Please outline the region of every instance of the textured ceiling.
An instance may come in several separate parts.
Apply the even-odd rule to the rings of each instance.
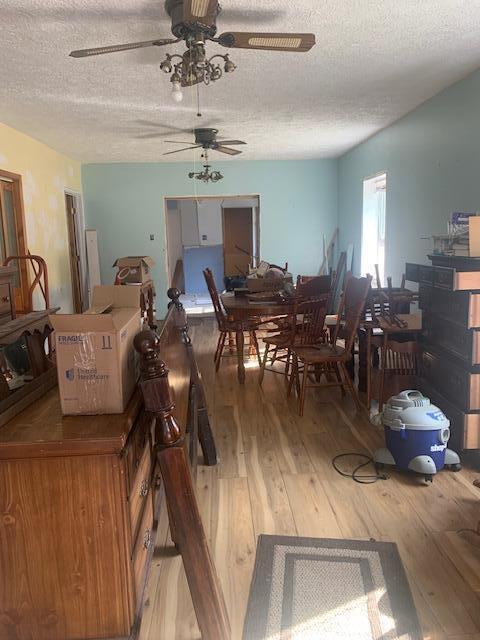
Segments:
[[[164,52],[183,52],[181,43],[168,48],[154,48],[74,60],[67,55],[74,49],[170,36],[170,24],[160,0],[2,0],[0,9],[1,41],[0,120],[83,162],[136,161],[189,161],[192,151],[162,158],[161,153],[175,148],[163,139],[190,139],[174,129],[203,125],[219,127],[222,137],[239,138],[249,143],[240,159],[290,159],[332,157],[346,151],[480,65],[480,0],[263,0],[222,0],[223,11],[218,20],[219,32],[230,30],[313,31],[318,43],[310,52],[298,54],[240,50],[230,51],[238,70],[212,86],[200,88],[203,119],[196,118],[195,91],[188,89],[180,106],[171,101],[169,79],[158,68]],[[208,54],[228,51],[213,43],[208,43]],[[152,133],[165,134],[163,138],[144,137]]]

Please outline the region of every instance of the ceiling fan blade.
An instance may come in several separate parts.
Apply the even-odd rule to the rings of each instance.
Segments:
[[[146,133],[148,134],[143,134],[135,136],[136,139],[151,139],[160,138],[164,136],[166,134],[158,133]]]
[[[180,144],[188,144],[192,145],[193,144],[192,142],[180,141],[164,140],[165,143]]]
[[[222,21],[230,23],[235,23],[252,24],[257,26],[261,24],[270,24],[281,19],[286,13],[284,10],[274,9],[238,9],[226,7],[222,7],[221,12]]]
[[[108,46],[86,49],[72,51],[69,55],[74,58],[78,58],[104,54],[109,53],[124,51],[147,47],[154,46],[162,46],[179,42],[179,39],[157,39],[154,40]]]
[[[214,148],[214,150],[222,153],[227,154],[232,156],[237,155],[242,153],[241,151],[220,145],[219,146]]]
[[[246,142],[237,140],[217,140],[218,143],[224,146],[230,146],[243,145],[247,144]]]
[[[282,51],[303,52],[310,50],[315,45],[315,35],[302,33],[277,33],[233,32],[227,32],[220,35],[216,41],[223,46],[230,48],[239,48]]]
[[[209,26],[214,26],[219,10],[218,0],[183,0],[183,21],[187,23],[192,23],[199,22],[204,25]]]
[[[168,155],[178,153],[186,150],[190,150],[198,148],[199,148],[203,145],[196,145],[194,146],[185,148],[169,152],[164,153],[161,155]]]

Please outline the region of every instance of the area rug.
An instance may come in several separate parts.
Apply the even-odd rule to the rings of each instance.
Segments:
[[[244,640],[421,640],[422,636],[412,596],[397,548],[395,543],[260,535],[258,543],[256,558],[243,634]]]

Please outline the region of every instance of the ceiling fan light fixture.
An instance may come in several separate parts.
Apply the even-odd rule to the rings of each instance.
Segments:
[[[179,78],[175,80],[173,78],[175,76],[172,76],[172,96],[173,100],[178,103],[182,101],[183,97],[183,93],[181,89],[180,79]]]
[[[234,62],[229,58],[228,54],[227,53],[224,57],[225,62],[224,69],[225,73],[230,73],[234,72],[237,67],[236,66]]]
[[[168,53],[164,61],[160,64],[160,68],[164,73],[168,74],[172,72],[173,68],[173,66],[171,61],[171,57]]]

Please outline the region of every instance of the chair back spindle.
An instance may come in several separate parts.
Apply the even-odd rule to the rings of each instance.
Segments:
[[[327,306],[328,296],[324,295],[305,299],[300,299],[296,302],[294,315],[295,319],[294,326],[294,343],[298,345],[313,345],[324,341],[325,329],[325,320],[327,312]]]
[[[219,331],[225,331],[226,318],[226,314],[223,308],[218,292],[213,275],[212,271],[207,267],[203,272],[203,273],[207,286],[212,302]]]
[[[340,305],[336,327],[333,336],[332,342],[334,345],[339,338],[345,340],[345,350],[347,353],[351,352],[359,324],[363,316],[368,295],[370,290],[372,277],[370,275],[361,278],[357,278],[348,273],[345,280],[345,288]]]

